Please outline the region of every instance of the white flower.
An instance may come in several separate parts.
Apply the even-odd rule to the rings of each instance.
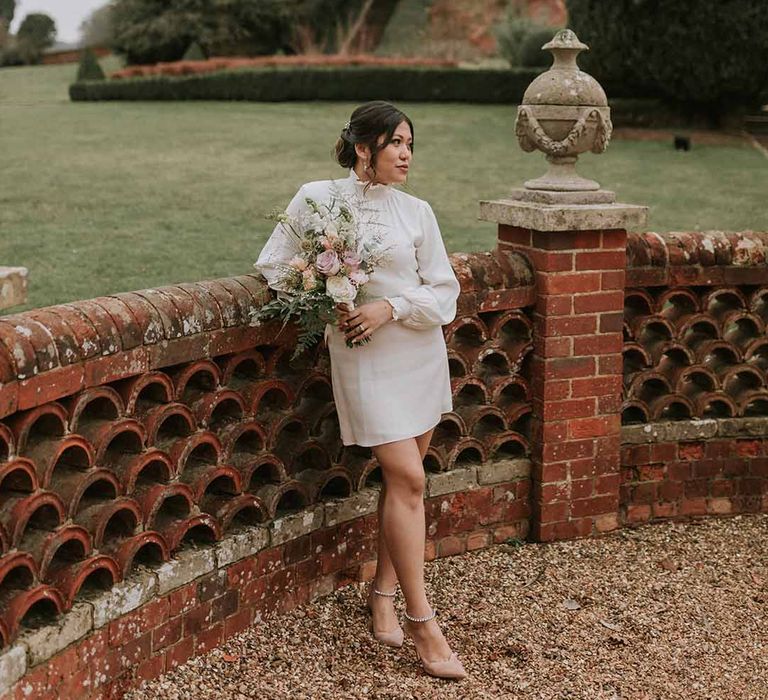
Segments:
[[[333,298],[336,303],[348,302],[354,300],[357,294],[357,288],[344,276],[334,276],[326,279],[326,293]]]
[[[349,276],[352,281],[359,285],[365,284],[369,279],[369,275],[365,272],[361,270],[356,270],[351,272]]]
[[[336,226],[332,221],[326,224],[324,233],[328,238],[333,239],[338,237],[338,230]]]

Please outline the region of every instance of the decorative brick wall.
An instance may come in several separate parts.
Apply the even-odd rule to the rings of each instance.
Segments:
[[[333,403],[328,353],[323,345],[291,364],[295,329],[276,335],[280,322],[259,328],[247,326],[248,313],[269,298],[261,280],[247,276],[143,290],[0,317],[0,638],[0,687],[23,697],[70,697],[81,684],[99,699],[209,647],[251,621],[258,611],[301,603],[355,576],[369,577],[375,553],[372,532],[379,472],[370,448],[342,447]],[[528,534],[530,400],[526,358],[532,346],[531,322],[524,309],[533,302],[533,274],[523,259],[511,257],[502,265],[492,253],[454,255],[451,260],[462,285],[456,320],[445,328],[455,409],[438,424],[424,464],[430,475],[427,506],[431,556],[443,556]],[[199,596],[190,611],[172,608],[171,599],[187,585]],[[251,587],[238,584],[232,566],[259,571]],[[154,631],[135,621],[159,618],[175,631]],[[203,575],[221,582],[221,586],[195,581]],[[258,562],[276,561],[263,571]]]
[[[325,347],[290,364],[294,331],[275,337],[279,325],[248,327],[248,312],[268,299],[268,291],[254,275],[120,294],[0,317],[0,687],[7,698],[119,697],[124,689],[203,652],[273,609],[284,610],[374,573],[378,470],[369,448],[341,446]],[[496,251],[451,256],[461,287],[456,320],[445,328],[455,410],[442,416],[426,458],[427,557],[446,556],[513,538],[549,540],[600,533],[654,519],[768,511],[768,263],[768,234],[628,234],[622,229],[544,233],[502,224]]]

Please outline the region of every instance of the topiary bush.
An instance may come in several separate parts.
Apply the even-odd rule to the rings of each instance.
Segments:
[[[197,42],[192,42],[184,54],[182,60],[187,61],[203,61],[207,59],[207,57],[200,46]]]
[[[712,123],[721,123],[728,115],[756,108],[768,92],[768,13],[763,3],[752,0],[583,0],[567,0],[570,25],[591,50],[579,56],[580,66],[603,83],[610,96],[609,85],[622,85],[625,92],[661,98],[693,115],[707,115]]]
[[[86,48],[82,53],[77,75],[77,81],[90,80],[104,80],[106,77],[94,53],[90,48]]]

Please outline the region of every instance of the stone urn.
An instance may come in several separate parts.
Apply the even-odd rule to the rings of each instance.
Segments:
[[[516,133],[520,145],[525,152],[539,150],[545,153],[550,166],[548,172],[542,176],[524,183],[525,188],[515,191],[517,198],[546,202],[608,202],[616,200],[613,193],[600,189],[599,183],[579,176],[574,167],[579,154],[589,151],[598,154],[606,151],[612,132],[612,125],[605,92],[596,80],[577,66],[577,55],[588,48],[570,28],[559,31],[542,49],[551,51],[554,61],[550,69],[537,77],[527,88],[517,114]]]

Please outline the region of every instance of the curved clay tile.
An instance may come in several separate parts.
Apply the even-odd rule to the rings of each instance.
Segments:
[[[656,303],[654,298],[647,290],[634,288],[625,290],[624,311],[624,316],[626,321],[631,324],[636,319],[641,317],[653,315],[657,309]]]
[[[628,389],[627,395],[628,397],[637,399],[642,402],[647,403],[656,398],[670,394],[673,390],[672,385],[668,378],[663,374],[654,370],[646,370],[639,373],[633,380]]]
[[[78,513],[74,520],[78,524],[83,526],[91,535],[94,547],[98,549],[105,545],[111,545],[113,541],[132,536],[138,531],[144,519],[140,505],[134,498],[123,496],[113,500],[99,502],[95,501],[85,505]]]
[[[168,543],[169,549],[172,552],[179,548],[183,541],[187,539],[201,540],[205,542],[215,542],[220,540],[223,534],[220,523],[210,513],[201,513],[185,519],[173,521],[162,529],[161,533]]]
[[[174,392],[173,382],[168,375],[160,371],[150,371],[115,383],[116,389],[123,400],[127,415],[140,415],[156,405],[171,402]]]
[[[122,468],[123,463],[129,460],[132,455],[140,454],[144,450],[146,443],[145,431],[143,425],[133,418],[123,418],[114,422],[92,427],[88,426],[84,436],[93,444],[95,452],[95,461],[97,465],[107,467],[117,471]]]
[[[532,342],[533,332],[531,319],[521,310],[507,310],[500,314],[488,323],[488,336],[498,340],[502,348],[507,349],[526,345]]]
[[[34,464],[42,488],[48,488],[52,482],[60,478],[62,474],[81,473],[92,469],[95,462],[95,454],[91,443],[83,436],[72,434],[53,440],[45,440],[37,441],[29,445],[25,453]]]
[[[472,435],[480,440],[491,431],[496,430],[507,430],[507,419],[503,410],[497,406],[488,404],[486,405],[474,405],[459,407],[455,411],[464,421],[465,428],[461,433],[462,436],[467,435]]]
[[[684,420],[690,420],[695,414],[695,408],[693,402],[684,395],[675,393],[669,395],[656,397],[647,402],[652,420],[657,421]]]
[[[220,460],[222,449],[218,436],[210,431],[201,430],[183,439],[177,440],[172,446],[169,452],[170,459],[176,465],[176,472],[180,477],[186,469],[218,464]]]
[[[450,450],[462,437],[467,435],[467,426],[461,411],[462,407],[458,406],[454,411],[442,415],[440,420],[435,427],[432,435],[431,444],[446,450]]]
[[[63,523],[65,519],[65,509],[58,495],[52,492],[42,491],[37,491],[31,494],[7,494],[0,506],[0,518],[10,538],[11,547],[21,547],[22,541],[29,528],[41,530],[53,530]]]
[[[147,448],[146,450],[121,464],[121,468],[115,471],[122,486],[123,492],[128,495],[132,495],[138,483],[156,483],[167,484],[176,474],[175,465],[167,453],[156,448]]]
[[[181,482],[189,486],[193,494],[193,500],[197,503],[210,488],[214,492],[218,492],[235,495],[243,491],[240,472],[235,467],[227,465],[204,465],[200,464],[186,469],[180,477]]]
[[[757,366],[768,376],[768,338],[762,338],[750,343],[745,350],[744,358],[747,363]]]
[[[485,346],[476,357],[472,366],[471,373],[487,384],[492,383],[499,378],[518,373],[520,365],[525,355],[532,349],[532,345],[528,344],[515,349],[505,350],[498,346]]]
[[[355,491],[365,488],[366,484],[370,477],[380,466],[374,456],[370,448],[356,445],[345,446],[340,459],[340,463],[345,469],[350,476],[351,482]]]
[[[483,443],[475,437],[462,437],[445,456],[444,469],[450,470],[484,462],[489,458],[489,453]]]
[[[768,325],[768,286],[763,286],[755,289],[750,296],[748,302],[748,307],[751,312],[762,319],[765,324]]]
[[[679,375],[675,384],[676,391],[692,399],[703,393],[707,393],[716,391],[720,389],[720,381],[718,376],[711,370],[699,365],[684,368]]]
[[[238,466],[242,479],[243,488],[247,491],[252,491],[265,484],[272,483],[280,483],[289,479],[285,466],[277,456],[269,453],[265,453],[249,462],[246,462]]]
[[[741,363],[742,359],[741,351],[730,343],[724,340],[713,340],[706,341],[697,346],[696,351],[697,361],[713,371],[719,376],[732,366]]]
[[[327,469],[320,469],[310,468],[298,472],[294,478],[306,485],[311,502],[316,502],[326,497],[347,497],[352,493],[353,487],[350,476],[346,469],[340,464]]]
[[[303,377],[296,387],[294,405],[297,405],[306,399],[324,402],[333,402],[333,396],[332,384],[329,375],[319,371],[313,370]]]
[[[13,433],[9,427],[3,423],[0,423],[0,461],[4,461],[9,459],[16,454],[15,441]]]
[[[221,370],[213,360],[207,359],[201,359],[168,372],[174,386],[173,399],[188,404],[192,403],[202,397],[216,390],[221,385]]]
[[[80,423],[104,421],[113,421],[124,415],[125,411],[122,398],[114,388],[107,386],[99,386],[86,389],[61,402],[66,406],[69,418],[69,424],[72,432],[80,432]]]
[[[734,345],[743,350],[754,341],[765,337],[765,326],[762,319],[748,312],[742,311],[727,314],[723,319],[723,338]]]
[[[26,458],[17,458],[0,464],[0,495],[10,491],[31,493],[39,488],[39,483],[34,463]]]
[[[700,304],[698,296],[691,290],[683,288],[672,288],[664,291],[659,297],[657,301],[658,314],[670,321],[675,327],[680,327],[687,318],[700,312]]]
[[[146,430],[146,444],[167,452],[177,441],[186,439],[197,430],[197,423],[194,415],[188,406],[180,402],[175,401],[169,403],[156,405],[144,413],[142,421]]]
[[[267,432],[259,421],[252,420],[245,420],[228,426],[217,432],[222,446],[221,458],[223,462],[238,466],[251,461],[266,449]]]
[[[266,505],[255,495],[250,493],[245,493],[234,496],[228,495],[206,495],[202,500],[200,506],[201,510],[214,516],[221,525],[222,531],[227,532],[236,522],[247,525],[254,525],[266,522],[269,517]]]
[[[267,440],[267,447],[281,458],[290,472],[292,468],[292,460],[298,446],[309,437],[308,427],[302,418],[294,413],[290,413],[276,418],[275,422],[269,428]]]
[[[452,386],[454,406],[458,406],[472,404],[484,404],[489,403],[488,389],[483,381],[476,377],[470,376],[460,379]]]
[[[98,554],[81,561],[72,563],[58,569],[51,575],[53,585],[61,592],[67,609],[71,608],[80,589],[88,582],[98,578],[96,582],[96,587],[103,590],[107,590],[122,579],[121,571],[116,561],[108,555]]]
[[[747,309],[747,302],[743,293],[737,287],[715,287],[704,293],[702,300],[702,310],[710,315],[718,322],[727,314],[734,311],[742,311]]]
[[[255,493],[267,507],[270,517],[275,517],[285,510],[292,510],[302,508],[311,503],[309,491],[303,483],[293,479],[277,484],[266,484],[259,487]]]
[[[452,348],[447,350],[450,378],[457,378],[467,376],[469,372],[469,367],[467,362],[463,356],[459,352]]]
[[[192,404],[192,410],[197,420],[197,424],[212,431],[217,432],[226,427],[240,422],[244,418],[246,411],[245,399],[237,392],[232,389],[223,389],[219,388],[212,394],[207,395]]]
[[[2,601],[0,612],[4,624],[8,631],[9,638],[13,638],[29,613],[36,607],[53,608],[53,613],[50,617],[52,622],[54,617],[65,611],[66,607],[65,602],[60,592],[52,586],[44,584],[39,584],[30,589],[19,592],[15,595]]]
[[[221,373],[221,384],[233,389],[244,393],[250,390],[254,383],[266,378],[266,361],[262,353],[255,349],[249,350],[219,358]]]
[[[488,330],[482,318],[476,315],[472,316],[466,315],[455,319],[443,329],[446,345],[463,354],[472,348],[480,346],[489,339]]]
[[[622,420],[622,425],[639,424],[650,423],[650,412],[647,405],[643,402],[635,399],[628,399],[623,402],[621,410]]]
[[[248,413],[261,420],[270,420],[283,411],[294,405],[295,401],[295,392],[287,383],[278,379],[271,379],[257,384],[251,395],[251,403],[248,408]]]
[[[165,527],[176,519],[189,517],[192,512],[194,501],[191,489],[185,484],[176,482],[169,484],[148,484],[139,486],[134,493],[134,497],[138,504],[143,515],[143,521],[145,529],[156,530],[162,532]]]
[[[322,470],[327,470],[332,468],[333,460],[326,447],[323,443],[316,439],[310,439],[298,445],[293,457],[292,467],[294,472],[298,472],[305,468],[310,468]]]
[[[693,399],[696,410],[696,416],[704,418],[728,418],[737,416],[740,411],[733,399],[722,391],[716,391],[699,394]]]
[[[56,471],[50,487],[60,496],[65,507],[68,517],[74,517],[81,510],[96,501],[113,500],[122,494],[122,489],[117,477],[111,471],[104,469],[95,469],[85,473]]]
[[[752,365],[745,364],[741,364],[729,368],[722,376],[722,385],[725,392],[734,398],[740,406],[745,395],[761,389],[765,389],[765,376],[758,368]]]
[[[20,411],[5,419],[8,426],[12,431],[16,446],[16,454],[24,455],[28,445],[34,445],[37,440],[52,439],[61,437],[67,433],[67,422],[68,418],[65,408],[58,402],[49,402],[40,406],[24,411]]]
[[[40,546],[35,548],[35,552],[40,554],[40,578],[43,582],[52,583],[48,576],[49,572],[58,569],[74,560],[85,559],[92,553],[92,543],[90,534],[84,527],[72,524],[65,524],[52,533],[48,534]]]
[[[740,415],[749,416],[763,416],[768,415],[768,390],[764,389],[760,389],[752,392],[747,392],[743,394],[738,402],[739,404]]]
[[[488,435],[483,442],[489,459],[507,459],[525,456],[529,453],[529,444],[527,439],[522,435],[512,430],[508,430],[499,433]]]
[[[149,560],[156,562],[166,562],[170,557],[170,552],[164,537],[158,531],[148,530],[136,534],[117,543],[109,552],[118,564],[122,578],[127,577],[133,567],[135,562]]]

